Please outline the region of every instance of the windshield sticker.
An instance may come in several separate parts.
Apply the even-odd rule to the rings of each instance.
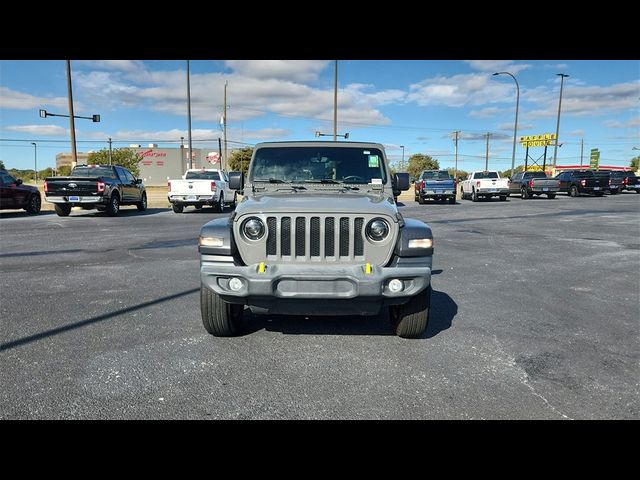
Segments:
[[[379,159],[378,155],[369,155],[368,158],[368,164],[369,168],[375,168],[379,167]]]
[[[370,153],[370,151],[366,150],[364,151],[363,152],[364,155],[369,155]]]
[[[372,178],[371,180],[371,184],[382,184],[382,179],[378,178]]]

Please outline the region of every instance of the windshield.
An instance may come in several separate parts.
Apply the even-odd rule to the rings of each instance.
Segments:
[[[98,177],[109,177],[114,178],[113,168],[108,166],[101,167],[101,166],[90,167],[84,166],[79,167],[75,167],[72,171],[70,176]]]
[[[451,178],[448,172],[446,171],[425,171],[422,176],[421,178],[425,180],[427,179],[442,180],[450,180]]]
[[[476,172],[474,176],[474,179],[495,179],[499,178],[497,172],[494,172],[489,171],[485,172]]]
[[[193,179],[214,180],[219,180],[218,172],[217,171],[213,172],[214,171],[210,172],[204,171],[205,172],[199,171],[201,172],[187,172],[185,178],[185,179],[189,180]]]
[[[316,146],[310,147],[285,146],[259,148],[255,153],[250,176],[254,182],[286,183],[343,183],[368,184],[377,181],[386,184],[386,174],[382,152],[377,148]]]

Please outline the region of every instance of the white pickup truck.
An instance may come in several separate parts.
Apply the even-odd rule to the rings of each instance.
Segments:
[[[223,212],[225,205],[235,207],[237,198],[236,191],[229,189],[227,173],[216,169],[188,169],[180,180],[168,180],[168,199],[175,213],[182,213],[185,206],[193,206],[197,209],[201,209],[205,205],[213,205],[217,212]]]
[[[471,173],[467,179],[461,183],[461,199],[470,199],[475,202],[481,197],[489,197],[499,196],[500,201],[505,201],[509,194],[509,179],[500,177],[498,171],[477,171]]]

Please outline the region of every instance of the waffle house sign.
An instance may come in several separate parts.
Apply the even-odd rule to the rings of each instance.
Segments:
[[[545,134],[525,136],[520,136],[520,142],[522,146],[526,148],[531,147],[542,147],[552,145],[554,145],[556,141],[556,134],[545,133]]]

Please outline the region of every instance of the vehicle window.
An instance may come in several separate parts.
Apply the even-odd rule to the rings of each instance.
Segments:
[[[192,171],[186,173],[185,179],[189,180],[193,180],[197,179],[202,180],[219,180],[218,172],[204,171]]]
[[[134,183],[135,181],[135,179],[132,174],[128,170],[124,170],[127,179],[127,183]]]
[[[499,178],[497,172],[476,172],[474,179],[495,179]]]
[[[382,151],[375,148],[349,147],[326,147],[322,146],[302,147],[288,147],[267,147],[256,150],[249,178],[255,182],[272,182],[276,181],[310,183],[343,183],[366,184],[371,183],[374,178],[386,183],[387,179]]]
[[[229,180],[227,173],[228,172],[222,172],[222,175],[225,182],[228,182]]]
[[[522,178],[523,174],[522,173],[518,173],[516,174],[515,174],[513,178],[514,180],[514,182],[520,181]]]
[[[424,171],[421,178],[422,179],[446,180],[450,180],[452,178],[447,171]]]
[[[11,176],[7,174],[0,174],[0,180],[3,185],[8,185],[12,184],[16,182],[16,179]]]
[[[578,172],[574,173],[574,177],[577,178],[590,178],[594,177],[594,173],[591,171],[585,171],[583,172]]]
[[[71,171],[71,176],[100,177],[114,178],[113,168],[106,166],[82,166],[76,167]]]
[[[127,180],[126,175],[122,168],[118,167],[115,168],[120,179],[123,183],[128,183]]]

